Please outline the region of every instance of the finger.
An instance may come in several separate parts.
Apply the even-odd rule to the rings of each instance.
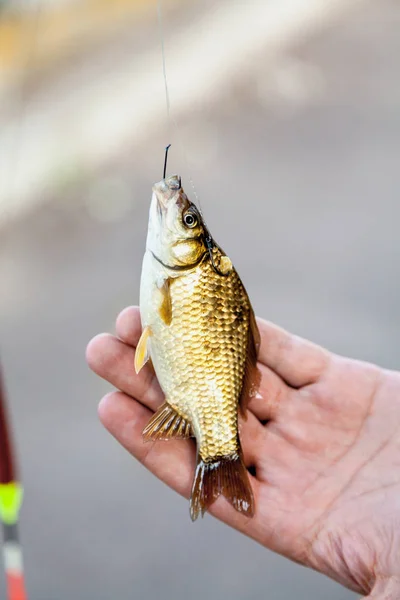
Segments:
[[[139,308],[136,306],[129,306],[122,311],[118,316],[116,322],[116,333],[119,338],[126,343],[132,346],[137,346],[141,333],[142,329]]]
[[[122,445],[127,450],[155,475],[170,487],[185,497],[189,498],[193,481],[196,458],[195,446],[193,442],[180,440],[164,442],[143,442],[142,431],[152,414],[151,411],[138,402],[121,392],[112,392],[103,398],[99,406],[99,417],[105,427]],[[213,504],[209,512],[232,526],[244,531],[250,526],[250,519],[237,512],[224,498],[220,497]],[[257,481],[249,474],[255,496],[257,509],[258,486]]]
[[[261,347],[259,353],[259,360],[272,370],[289,384],[294,387],[299,387],[316,382],[321,376],[327,367],[329,362],[330,353],[321,347],[298,336],[292,334],[269,322],[259,319],[257,321],[261,336]],[[118,317],[116,329],[118,337],[130,345],[136,345],[140,336],[141,329],[139,308],[132,306],[123,310]]]
[[[100,419],[109,432],[131,453],[135,456],[149,468],[149,457],[164,460],[166,450],[173,449],[173,454],[179,456],[179,460],[186,460],[192,453],[194,449],[194,444],[190,443],[190,451],[187,450],[187,444],[181,440],[169,440],[168,444],[147,442],[142,441],[142,432],[151,417],[153,412],[122,392],[117,391],[106,395],[100,403],[99,408]],[[259,451],[266,438],[266,431],[254,415],[249,415],[248,419],[240,424],[240,437],[246,466],[259,467]]]
[[[258,359],[292,386],[297,387],[315,382],[321,375],[326,367],[330,355],[325,349],[309,341],[294,335],[269,322],[257,319],[262,341]],[[141,329],[139,309],[133,305],[122,311],[118,317],[116,329],[118,337],[130,345],[136,345],[140,336]]]
[[[247,468],[259,468],[260,464],[261,454],[260,449],[264,446],[266,438],[266,429],[260,422],[256,416],[250,412],[244,419],[239,413],[239,423],[238,427],[241,446],[243,451],[244,462]]]
[[[167,442],[147,442],[143,441],[142,431],[154,413],[140,403],[121,392],[113,392],[108,394],[101,400],[98,411],[101,422],[105,427],[119,442],[129,452],[134,456],[147,468],[159,478],[183,496],[189,497],[195,465],[195,446],[191,441],[171,440]]]
[[[257,394],[251,398],[248,407],[251,412],[263,423],[270,420],[277,418],[284,402],[288,399],[290,389],[282,379],[273,371],[259,362],[258,367],[261,374],[261,382]]]
[[[88,346],[87,357],[90,367],[99,375],[129,395],[136,397],[143,403],[154,410],[159,406],[163,398],[161,390],[152,370],[145,367],[137,377],[133,371],[134,351],[132,346],[136,345],[140,336],[141,327],[138,307],[128,307],[121,312],[117,319],[117,333],[120,339],[126,342],[129,346],[123,344],[113,336],[107,334],[103,334],[93,339]],[[273,371],[264,365],[258,364],[262,378],[258,394],[250,400],[248,408],[259,420],[264,421],[276,418],[283,403],[287,399],[289,389],[282,379]]]
[[[284,381],[273,371],[264,365],[259,365],[262,377],[259,393],[256,397],[252,398],[248,407],[260,420],[265,421],[275,418],[282,403],[287,396],[288,388]],[[138,307],[130,306],[123,310],[118,316],[116,326],[116,332],[119,338],[131,346],[136,346],[140,337],[141,329],[140,313]]]
[[[109,334],[100,334],[89,343],[86,354],[88,363],[92,370],[101,377],[125,393],[138,399],[142,404],[154,410],[160,405],[163,399],[163,394],[152,369],[144,367],[138,376],[133,369],[135,349]],[[262,377],[258,395],[250,400],[248,408],[261,422],[277,418],[282,405],[287,398],[289,389],[283,381],[272,371],[263,365],[259,365]],[[135,310],[126,323],[132,322],[131,317],[135,315]],[[131,336],[129,341],[135,341]]]
[[[261,345],[258,359],[272,370],[291,386],[300,387],[316,382],[324,373],[328,367],[330,360],[330,353],[321,347],[309,341],[288,332],[269,322],[259,319],[257,321],[261,337]]]
[[[122,391],[131,396],[137,398],[140,402],[154,411],[161,403],[163,399],[163,394],[154,373],[152,369],[146,365],[137,376],[134,370],[134,359],[135,349],[109,334],[100,334],[91,340],[86,351],[86,359],[91,369],[98,375]]]
[[[193,442],[180,440],[176,441],[148,443],[143,442],[141,433],[152,414],[151,411],[122,392],[114,392],[104,397],[99,406],[99,416],[104,426],[122,445],[127,450],[157,477],[174,490],[186,498],[190,495],[195,470],[195,450]],[[255,516],[251,519],[237,512],[223,497],[219,497],[211,507],[209,512],[221,520],[272,549],[290,557],[294,556],[292,543],[287,534],[287,518],[290,513],[287,509],[282,512],[282,507],[289,506],[293,499],[293,494],[288,486],[288,493],[282,493],[279,488],[284,483],[287,487],[293,479],[293,468],[288,469],[288,477],[282,482],[281,470],[274,470],[271,465],[276,457],[283,461],[285,453],[285,443],[282,439],[282,447],[277,446],[272,438],[259,450],[264,459],[265,481],[269,481],[268,485],[262,484],[250,475],[249,479],[254,493],[255,507]],[[285,461],[292,465],[294,461],[288,456]],[[296,459],[297,453],[292,458]]]

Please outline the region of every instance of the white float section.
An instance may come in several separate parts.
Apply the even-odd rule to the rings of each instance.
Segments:
[[[138,143],[154,128],[165,122],[165,102],[161,52],[159,47],[147,54],[126,57],[126,61],[98,76],[89,77],[78,85],[38,93],[12,118],[0,118],[0,221],[14,217],[41,200],[45,191],[49,192],[60,174],[71,168],[93,169],[112,156],[126,143]],[[234,76],[267,51],[272,56],[300,37],[308,35],[345,11],[351,9],[363,0],[226,0],[207,13],[195,17],[192,25],[167,37],[166,58],[172,109],[174,115],[193,108],[224,91]],[[167,20],[165,27],[172,26]]]
[[[4,543],[3,549],[3,553],[5,570],[7,574],[17,576],[21,576],[23,569],[23,561],[21,549],[18,543],[9,541]]]

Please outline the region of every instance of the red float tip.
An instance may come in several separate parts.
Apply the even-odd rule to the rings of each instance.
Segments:
[[[27,597],[25,589],[24,579],[22,574],[11,573],[7,573],[7,582],[8,596],[8,600],[27,600]]]

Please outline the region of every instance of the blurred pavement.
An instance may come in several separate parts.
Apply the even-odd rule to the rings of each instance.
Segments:
[[[161,129],[139,145],[131,145],[97,174],[66,188],[58,197],[0,232],[0,340],[26,489],[22,528],[30,600],[97,600],[151,598],[209,600],[309,599],[346,600],[355,596],[325,578],[278,557],[208,517],[194,525],[189,520],[187,501],[176,496],[131,459],[102,428],[96,419],[96,402],[110,388],[88,371],[84,361],[85,343],[98,332],[112,329],[115,316],[126,304],[136,304],[152,183],[161,177],[164,145],[172,138],[169,172],[181,172],[189,195],[191,175],[212,233],[233,260],[246,285],[257,313],[334,351],[398,369],[400,336],[399,219],[400,80],[398,74],[400,11],[397,0],[364,3],[307,41],[300,42],[274,61],[263,55],[240,74],[221,98],[181,117],[178,134],[186,149],[187,161],[182,160],[177,132]]]
[[[365,0],[249,0],[195,0],[186,4],[178,0],[67,0],[67,6],[51,13],[33,12],[20,47],[20,60],[19,83],[8,84],[0,97],[0,225],[57,194],[60,183],[92,174],[121,152],[121,146],[143,143],[165,122],[165,96],[162,66],[161,45],[165,46],[169,94],[173,117],[217,102],[234,80],[250,69],[261,53],[270,62],[294,40],[304,37]],[[0,75],[9,73],[3,66],[0,51]],[[3,34],[0,21],[0,43]],[[80,43],[75,38],[83,37]]]

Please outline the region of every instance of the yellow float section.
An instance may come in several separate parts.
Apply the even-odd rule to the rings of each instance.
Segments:
[[[21,507],[23,494],[23,490],[21,485],[15,482],[10,482],[6,484],[0,484],[0,520],[7,525],[14,525],[18,520],[19,511]]]

